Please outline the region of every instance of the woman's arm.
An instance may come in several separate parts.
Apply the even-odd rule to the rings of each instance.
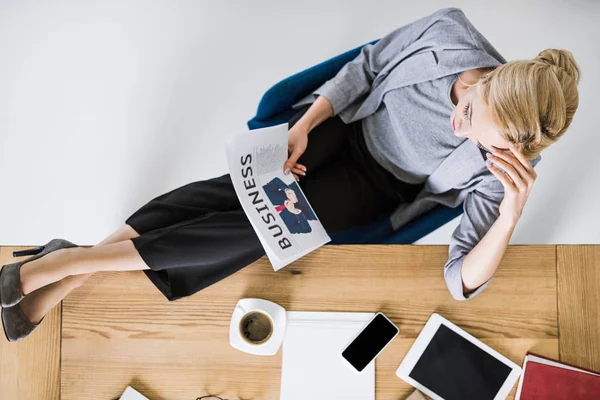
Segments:
[[[494,274],[503,256],[515,227],[521,215],[534,182],[537,176],[529,160],[527,160],[519,150],[512,146],[510,155],[493,147],[492,155],[488,154],[489,160],[499,166],[502,170],[488,162],[487,165],[489,169],[498,179],[504,187],[504,197],[499,209],[500,215],[479,243],[468,253],[463,262],[461,272],[464,295],[476,289],[491,278]]]
[[[306,171],[303,165],[296,164],[298,159],[306,149],[308,141],[308,133],[317,126],[328,118],[338,114],[352,103],[370,91],[372,83],[379,72],[405,49],[425,35],[437,36],[442,32],[447,33],[450,26],[463,23],[464,13],[458,8],[449,7],[438,10],[431,14],[404,25],[387,34],[374,44],[369,43],[362,46],[358,55],[352,60],[343,65],[334,77],[328,80],[311,94],[318,96],[307,111],[290,130],[288,148],[290,155],[283,168],[285,174],[292,172],[298,180],[298,174],[304,175]]]
[[[329,100],[321,94],[311,105],[309,108],[297,122],[294,126],[300,125],[301,131],[307,134],[324,121],[333,116],[333,109]]]
[[[303,115],[293,126],[288,132],[288,151],[290,155],[284,165],[284,174],[293,173],[295,180],[299,179],[298,175],[305,175],[307,171],[305,165],[297,164],[298,158],[305,152],[308,142],[308,135],[312,129],[333,115],[333,111],[330,101],[325,97],[320,95],[311,105],[307,111]]]
[[[467,295],[489,280],[495,273],[508,245],[511,236],[516,225],[516,221],[512,221],[507,217],[500,215],[479,243],[468,253],[463,262],[461,276],[462,274],[463,290],[464,294]]]

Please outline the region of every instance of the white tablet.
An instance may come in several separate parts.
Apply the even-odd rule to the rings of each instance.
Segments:
[[[396,375],[435,400],[494,400],[505,399],[521,374],[520,367],[477,339],[435,312],[426,324],[397,370]]]

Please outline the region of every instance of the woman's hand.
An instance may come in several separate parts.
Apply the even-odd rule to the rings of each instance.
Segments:
[[[297,163],[298,158],[303,154],[307,147],[308,141],[308,131],[302,124],[297,123],[288,131],[288,151],[290,155],[284,166],[284,174],[287,174],[291,171],[298,182],[299,178],[299,175],[306,176],[306,167]]]
[[[509,147],[512,154],[508,154],[492,145],[492,155],[488,154],[488,159],[507,172],[505,173],[489,163],[486,163],[488,168],[500,181],[504,187],[504,197],[499,210],[501,215],[509,218],[515,225],[521,215],[537,175],[530,162],[512,143]]]

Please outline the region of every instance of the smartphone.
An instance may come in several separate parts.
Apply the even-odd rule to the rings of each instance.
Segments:
[[[377,357],[386,346],[396,337],[399,332],[399,328],[394,325],[383,313],[379,312],[353,340],[342,353],[342,357],[360,373],[373,359]]]

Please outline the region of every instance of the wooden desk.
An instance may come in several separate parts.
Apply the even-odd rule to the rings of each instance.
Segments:
[[[570,349],[560,357],[588,368],[600,369],[600,345],[593,328],[577,328],[583,318],[590,324],[599,323],[597,285],[577,276],[580,272],[564,272],[564,279],[557,275],[557,254],[560,270],[568,271],[589,268],[587,278],[599,278],[600,246],[567,246],[567,251],[555,246],[511,246],[490,286],[480,295],[466,302],[452,300],[443,279],[442,267],[447,257],[447,246],[326,246],[276,273],[264,258],[232,276],[188,298],[168,303],[141,272],[97,274],[63,301],[60,376],[61,399],[116,399],[129,384],[152,400],[191,399],[209,393],[232,399],[279,399],[281,352],[271,357],[251,356],[229,346],[228,329],[233,307],[241,297],[259,297],[277,302],[288,310],[337,311],[382,311],[400,327],[400,335],[378,358],[376,364],[376,399],[403,399],[412,391],[408,385],[394,375],[396,369],[431,313],[437,311],[520,365],[527,350],[559,358],[559,348]],[[561,310],[579,309],[575,317],[561,318],[560,332],[557,299],[558,288],[562,288]],[[37,332],[16,346],[33,346],[36,342],[52,340],[52,335]],[[574,344],[562,342],[562,328],[571,333],[564,335],[572,342],[588,342],[590,349],[574,351]],[[579,286],[588,285],[586,297],[568,295]],[[15,345],[1,342],[0,352],[12,351]],[[53,360],[51,353],[46,362]]]

